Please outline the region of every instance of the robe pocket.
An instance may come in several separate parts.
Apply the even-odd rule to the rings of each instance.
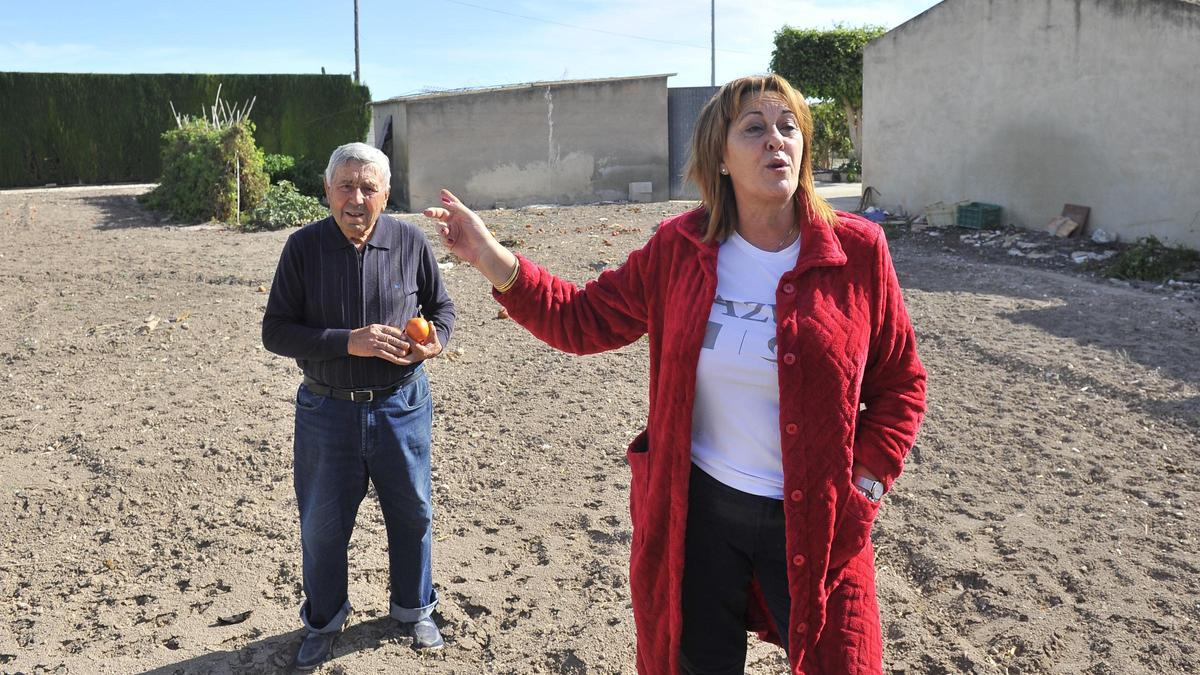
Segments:
[[[630,496],[630,514],[633,527],[633,540],[635,544],[640,541],[640,536],[645,530],[640,521],[642,505],[647,497],[646,492],[649,481],[649,439],[648,430],[643,430],[628,446],[626,454],[631,473]]]
[[[830,549],[829,569],[833,570],[842,567],[865,547],[869,539],[872,527],[881,503],[872,502],[857,490],[851,487],[843,504],[835,526]]]

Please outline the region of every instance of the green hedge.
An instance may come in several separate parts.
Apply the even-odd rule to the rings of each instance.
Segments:
[[[122,75],[0,72],[0,187],[38,186],[50,183],[60,184],[158,181],[162,171],[161,154],[162,133],[177,126],[171,112],[172,101],[177,112],[197,116],[214,102],[219,85],[222,99],[235,105],[257,96],[250,118],[255,124],[255,138],[264,152],[285,154],[323,164],[339,144],[364,139],[369,125],[369,89],[355,84],[348,75]]]

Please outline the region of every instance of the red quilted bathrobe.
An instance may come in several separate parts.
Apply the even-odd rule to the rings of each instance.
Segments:
[[[878,508],[850,486],[852,462],[858,461],[891,487],[915,438],[924,411],[925,375],[882,230],[867,220],[841,212],[836,227],[801,216],[801,250],[795,268],[781,277],[776,296],[778,378],[791,606],[789,645],[792,672],[798,675],[881,673],[882,643],[870,532]],[[696,369],[716,284],[717,243],[701,243],[705,214],[699,208],[664,221],[645,247],[631,253],[623,267],[606,271],[581,289],[521,257],[519,279],[507,294],[494,294],[515,320],[555,348],[582,355],[625,346],[647,333],[650,352],[649,413],[647,428],[632,442],[627,454],[632,476],[630,506],[633,529],[630,576],[637,641],[637,669],[644,675],[676,675],[681,629],[681,599]],[[756,585],[746,627],[778,645],[780,641]]]

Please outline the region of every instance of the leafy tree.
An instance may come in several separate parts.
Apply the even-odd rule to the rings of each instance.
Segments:
[[[158,187],[138,199],[153,209],[166,211],[176,218],[194,221],[211,219],[226,222],[237,219],[242,211],[252,209],[262,201],[270,180],[264,169],[264,153],[254,144],[254,124],[248,117],[255,100],[248,101],[242,106],[231,106],[221,100],[218,87],[218,95],[211,110],[198,117],[174,112],[177,128],[163,132],[163,170]]]
[[[850,136],[845,115],[841,107],[832,101],[818,101],[810,104],[814,125],[812,155],[814,167],[832,168],[833,158],[848,157],[853,151],[853,145]]]
[[[268,154],[269,163],[274,170],[269,172],[273,182],[289,181],[301,194],[319,199],[324,198],[324,170],[326,166],[325,161],[304,157],[294,159],[284,156],[274,156],[278,159],[272,160]],[[285,160],[278,160],[279,157],[285,157]],[[286,160],[292,160],[289,165]]]
[[[861,157],[862,90],[862,53],[866,44],[886,32],[883,26],[869,26],[853,28],[838,25],[831,30],[799,29],[786,26],[775,34],[775,45],[770,66],[772,71],[784,77],[807,97],[834,101],[842,108],[845,114],[856,159]]]
[[[150,208],[168,212],[175,218],[192,222],[211,220],[233,222],[239,211],[251,209],[263,199],[269,180],[263,169],[262,152],[254,144],[252,122],[244,121],[222,129],[205,126],[201,121],[187,120],[177,129],[163,133],[163,172],[157,187],[139,199]]]
[[[263,163],[264,170],[268,175],[271,180],[277,181],[290,170],[294,168],[296,161],[292,156],[283,154],[264,154]]]

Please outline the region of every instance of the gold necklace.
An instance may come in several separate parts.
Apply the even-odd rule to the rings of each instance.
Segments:
[[[797,227],[793,224],[789,229],[785,235],[780,241],[775,250],[775,252],[781,251],[792,243],[793,232],[798,233]]]

